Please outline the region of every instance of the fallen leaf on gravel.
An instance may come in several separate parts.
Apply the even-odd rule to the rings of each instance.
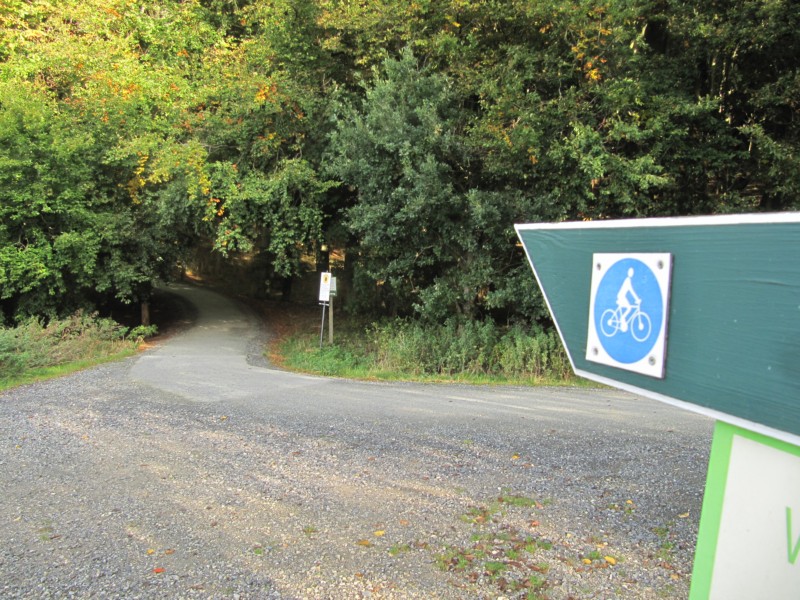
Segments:
[[[385,535],[385,531],[383,530],[378,530],[373,532],[376,537],[381,537]]]
[[[357,541],[357,544],[364,547],[371,547],[373,546],[372,542],[366,539],[362,539]]]
[[[583,560],[582,558],[582,562],[587,565],[592,563],[592,560],[588,558],[584,558]]]
[[[520,457],[520,455],[516,453],[510,458],[513,460],[518,460]]]
[[[670,576],[671,579],[676,581],[680,579],[680,577],[678,574],[674,573],[673,572]]]
[[[529,522],[529,526],[532,528],[538,527],[540,524],[541,523],[537,520],[533,520]]]
[[[688,512],[683,513],[679,515],[678,514],[679,518],[685,518],[689,517],[690,513],[690,512],[686,511]]]
[[[165,572],[165,568],[161,567],[158,567],[153,569],[153,573],[159,574]]]
[[[410,524],[408,520],[404,519],[402,519],[398,521],[401,526],[407,526]]]
[[[173,549],[168,549],[165,551],[165,555],[171,555],[175,553],[175,550]]]
[[[613,566],[615,565],[617,561],[616,560],[614,557],[610,556],[605,556],[604,558],[607,563]]]
[[[149,548],[146,552],[147,555],[151,555],[155,553],[155,549]]]

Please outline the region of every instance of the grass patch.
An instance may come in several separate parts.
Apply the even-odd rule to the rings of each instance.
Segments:
[[[131,347],[113,354],[105,355],[83,360],[74,361],[54,366],[31,369],[16,375],[0,377],[0,391],[5,390],[22,385],[26,385],[64,376],[84,369],[129,357],[136,353],[136,347]]]
[[[531,512],[544,509],[545,504],[529,497],[512,493],[508,490],[502,490],[502,494],[484,505],[469,508],[465,514],[460,515],[460,520],[470,527],[470,534],[463,544],[446,546],[433,556],[437,567],[457,578],[464,590],[469,590],[472,584],[492,587],[497,597],[527,598],[533,600],[541,600],[548,597],[547,591],[552,584],[547,577],[550,567],[546,559],[552,556],[553,543],[542,536],[524,530],[516,523],[529,520]]]
[[[144,337],[155,333],[155,327],[129,329],[110,320],[79,312],[66,319],[52,320],[46,324],[36,319],[30,319],[13,328],[0,327],[0,390],[64,375],[92,366],[133,355]]]
[[[594,385],[574,376],[563,348],[555,332],[530,331],[520,327],[500,327],[490,321],[459,323],[453,320],[437,325],[424,325],[414,321],[396,320],[370,324],[344,316],[337,316],[334,344],[329,345],[326,332],[320,348],[319,323],[311,320],[311,313],[305,312],[303,324],[297,322],[293,331],[285,333],[271,349],[271,359],[285,368],[301,372],[354,379],[489,384],[538,385]]]

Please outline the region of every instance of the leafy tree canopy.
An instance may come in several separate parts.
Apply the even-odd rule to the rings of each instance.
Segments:
[[[302,255],[317,252],[322,239],[335,239],[347,257],[351,307],[442,320],[450,316],[545,322],[544,311],[512,232],[515,221],[613,218],[797,209],[800,192],[800,73],[800,14],[792,0],[573,2],[506,0],[364,0],[6,0],[0,7],[0,306],[6,318],[59,313],[100,302],[146,300],[156,279],[167,277],[178,259],[205,245],[228,257],[244,252],[261,253],[276,277],[299,275]]]

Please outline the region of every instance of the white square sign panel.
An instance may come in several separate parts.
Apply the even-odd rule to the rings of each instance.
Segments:
[[[331,291],[332,285],[332,278],[330,271],[321,273],[319,293],[319,303],[326,303],[330,302]]]
[[[664,378],[667,336],[667,323],[672,267],[672,255],[668,253],[594,253],[593,257],[589,317],[586,354],[586,360],[658,378]]]

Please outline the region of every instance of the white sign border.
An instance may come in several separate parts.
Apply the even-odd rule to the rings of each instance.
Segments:
[[[586,360],[638,373],[660,379],[664,378],[671,278],[672,268],[672,255],[668,253],[595,253],[593,256],[588,331],[587,337]],[[653,273],[659,285],[662,299],[661,328],[651,351],[642,359],[633,363],[623,363],[610,356],[601,343],[595,324],[595,299],[601,281],[610,268],[619,261],[625,259],[633,259],[644,263]]]

